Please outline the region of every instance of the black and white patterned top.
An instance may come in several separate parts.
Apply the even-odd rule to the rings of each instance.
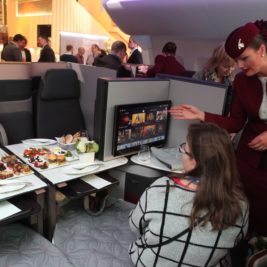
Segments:
[[[226,229],[219,231],[213,231],[210,222],[204,227],[195,226],[192,232],[189,228],[189,219],[191,212],[193,199],[196,192],[174,183],[169,177],[164,177],[157,180],[144,192],[135,208],[130,214],[129,219],[130,227],[139,236],[137,240],[130,245],[129,252],[130,256],[135,266],[144,266],[148,267],[153,266],[167,267],[172,266],[189,266],[193,267],[216,266],[222,266],[229,249],[235,246],[238,241],[243,238],[247,230],[248,218],[248,205],[242,202],[243,216],[235,225]]]

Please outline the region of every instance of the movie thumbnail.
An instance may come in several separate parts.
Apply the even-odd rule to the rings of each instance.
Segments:
[[[168,111],[167,110],[163,110],[161,111],[157,111],[156,115],[156,119],[157,121],[166,120],[168,115]]]
[[[145,123],[145,115],[147,114],[143,113],[134,113],[136,114],[132,114],[132,123],[133,125]]]

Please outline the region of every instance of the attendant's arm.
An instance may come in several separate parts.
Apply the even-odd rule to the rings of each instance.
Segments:
[[[137,234],[138,235],[142,235],[144,231],[143,231],[145,227],[146,227],[148,223],[146,222],[144,218],[146,211],[147,204],[148,188],[142,195],[139,201],[136,206],[131,212],[129,216],[129,223],[131,230]]]
[[[172,107],[169,112],[175,119],[184,120],[197,120],[204,121],[205,119],[205,113],[201,110],[194,106],[185,104],[181,104],[183,105]]]

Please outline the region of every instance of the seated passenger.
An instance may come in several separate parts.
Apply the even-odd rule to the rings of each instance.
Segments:
[[[200,266],[225,266],[220,264],[226,261],[228,250],[236,245],[238,241],[246,235],[248,220],[248,206],[240,185],[233,148],[227,132],[214,124],[202,124],[198,123],[189,126],[186,143],[180,145],[179,150],[182,154],[182,159],[185,175],[181,178],[171,177],[163,177],[157,180],[144,192],[135,208],[130,214],[129,221],[131,229],[139,236],[137,240],[131,244],[129,251],[130,256],[135,266]]]
[[[202,70],[194,74],[192,78],[216,82],[224,84],[228,86],[233,84],[232,83],[234,78],[233,72],[235,68],[235,62],[225,51],[224,47],[224,43],[219,45],[219,46],[215,48],[211,57],[207,62]]]
[[[179,63],[175,57],[176,51],[177,48],[175,43],[171,42],[167,42],[164,46],[162,50],[164,57],[161,55],[156,56],[155,61],[155,65],[151,68],[149,68],[146,74],[146,76],[150,77],[154,77],[157,73],[161,73],[165,74],[176,75],[178,76],[182,74],[185,70],[185,68]],[[160,57],[160,60],[156,60],[157,58],[159,59]]]
[[[94,66],[110,68],[111,69],[117,70],[117,77],[131,77],[131,71],[127,69],[126,68],[122,63],[124,58],[126,55],[126,45],[121,41],[116,41],[112,44],[111,49],[111,53],[105,56],[101,57],[96,57],[93,63]]]

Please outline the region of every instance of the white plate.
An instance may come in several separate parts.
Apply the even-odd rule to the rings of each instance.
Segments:
[[[25,187],[26,185],[26,183],[20,182],[16,182],[8,180],[4,180],[6,181],[0,181],[0,194],[2,193],[6,193],[16,191],[21,189]]]
[[[45,146],[55,144],[57,143],[57,141],[52,139],[36,138],[37,139],[32,139],[22,140],[22,144],[23,143],[28,146]]]
[[[95,165],[89,166],[81,170],[76,170],[78,169],[73,168],[73,166],[78,166],[78,164],[73,165],[69,166],[63,169],[64,173],[72,175],[81,175],[86,174],[98,169],[100,167],[99,165]]]
[[[65,157],[67,162],[69,162],[74,161],[80,159],[76,156],[71,156],[73,157]]]

